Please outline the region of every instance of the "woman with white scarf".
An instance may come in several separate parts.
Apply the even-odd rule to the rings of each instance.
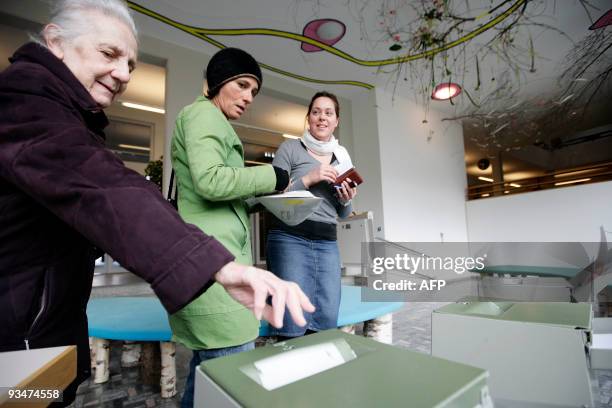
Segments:
[[[278,149],[272,164],[287,171],[292,181],[287,191],[308,190],[314,195],[324,199],[312,215],[296,226],[288,226],[276,218],[268,235],[266,257],[269,270],[283,279],[296,282],[312,301],[317,309],[313,314],[305,314],[308,324],[302,328],[286,318],[282,329],[273,329],[272,334],[283,337],[294,337],[331,328],[336,328],[341,289],[340,259],[336,236],[337,217],[344,218],[352,212],[351,201],[358,191],[348,178],[338,188],[333,185],[339,174],[337,169],[350,169],[352,165],[349,154],[338,142],[333,133],[339,122],[339,105],[336,96],[327,92],[318,92],[312,97],[307,114],[308,128],[301,139],[286,140]]]

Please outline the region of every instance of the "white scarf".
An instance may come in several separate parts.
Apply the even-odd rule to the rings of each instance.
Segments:
[[[337,160],[340,165],[336,166],[342,169],[341,173],[352,167],[352,162],[346,149],[340,145],[334,135],[332,134],[328,142],[321,142],[311,135],[308,129],[306,129],[303,134],[301,141],[308,149],[319,155],[335,154]]]
[[[325,155],[332,154],[338,146],[338,142],[333,133],[330,138],[327,142],[320,141],[311,135],[308,129],[306,129],[303,134],[301,139],[305,146],[310,150],[319,155]]]

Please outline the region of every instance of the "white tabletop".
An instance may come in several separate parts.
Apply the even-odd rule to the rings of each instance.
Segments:
[[[46,348],[6,352],[0,353],[0,387],[4,387],[13,388],[26,379],[50,361],[58,356],[70,346],[59,346],[61,347]]]

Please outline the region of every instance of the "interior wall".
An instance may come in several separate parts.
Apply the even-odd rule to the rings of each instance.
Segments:
[[[28,41],[28,34],[26,31],[5,25],[0,22],[0,51],[1,55],[12,55],[15,50],[21,45]],[[0,62],[0,71],[5,69],[10,65],[9,61],[2,59]]]
[[[466,179],[462,130],[461,125],[457,123],[441,122],[442,115],[432,109],[426,114],[422,107],[385,89],[376,89],[376,99],[380,145],[382,192],[385,221],[386,239],[397,242],[466,242],[467,232],[465,209],[465,199]],[[428,123],[422,123],[426,117]]]
[[[352,157],[355,167],[363,178],[364,182],[358,189],[358,194],[354,201],[354,209],[359,212],[364,211],[372,211],[374,219],[374,236],[385,238],[385,230],[384,226],[385,216],[383,209],[383,195],[381,173],[381,160],[380,145],[378,135],[378,120],[376,106],[376,94],[374,90],[370,90],[358,95],[351,101],[353,150]],[[343,118],[343,127],[347,119]]]
[[[612,183],[611,181],[513,195],[474,200],[467,202],[468,238],[473,242],[600,242],[600,226],[609,231],[607,241],[612,240],[612,213],[611,209],[612,197]]]

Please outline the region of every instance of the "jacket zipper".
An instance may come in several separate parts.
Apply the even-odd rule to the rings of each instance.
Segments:
[[[32,332],[44,311],[45,311],[46,307],[47,290],[47,286],[46,283],[44,289],[43,287],[43,292],[41,296],[41,307],[36,316],[28,331],[24,340],[26,350],[30,350],[29,341],[29,339],[32,334]]]

